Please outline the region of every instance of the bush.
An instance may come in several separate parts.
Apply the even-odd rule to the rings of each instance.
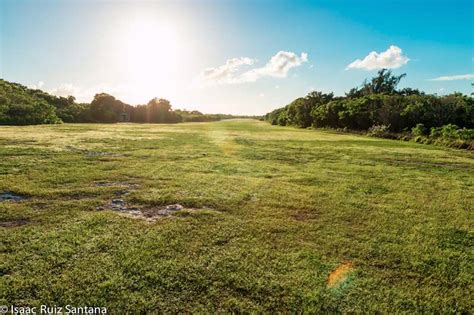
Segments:
[[[432,127],[430,130],[430,132],[429,137],[432,138],[437,138],[441,137],[442,133],[441,131],[441,127]]]
[[[145,105],[132,106],[117,99],[113,96],[105,93],[96,94],[91,103],[76,103],[74,96],[58,97],[37,89],[30,89],[25,86],[0,79],[0,124],[17,125],[40,124],[47,124],[64,122],[71,123],[113,123],[121,121],[157,123],[176,123],[184,121],[196,122],[207,121],[214,121],[224,119],[243,117],[226,114],[204,114],[197,111],[173,110],[168,100],[155,98]],[[285,111],[282,116],[286,117]],[[251,118],[261,118],[255,116]]]
[[[461,128],[463,129],[459,129],[458,132],[459,139],[464,140],[468,140],[466,141],[473,140],[474,140],[474,129]]]
[[[7,125],[18,125],[41,124],[61,123],[61,121],[56,114],[56,108],[43,99],[31,94],[29,89],[19,84],[10,83],[0,79],[0,124]]]
[[[405,131],[412,131],[413,136],[427,136],[429,131],[435,127],[433,137],[439,137],[438,133],[444,133],[445,137],[456,138],[459,131],[455,127],[466,128],[474,128],[474,98],[460,93],[455,93],[445,96],[427,95],[422,92],[408,88],[397,90],[396,85],[403,76],[394,76],[390,71],[382,70],[374,79],[365,82],[362,87],[353,89],[344,97],[335,97],[331,94],[325,94],[321,92],[311,92],[305,97],[298,98],[287,106],[274,110],[266,115],[265,119],[273,124],[307,127],[311,125],[320,128],[347,128],[351,130],[367,131],[373,126],[385,125],[390,127],[390,132],[397,133]],[[443,126],[449,126],[442,130],[435,129]]]
[[[459,127],[453,124],[449,124],[441,127],[441,137],[448,139],[458,139],[459,137],[458,133]]]
[[[390,71],[382,70],[370,81],[365,81],[362,87],[353,89],[343,97],[335,97],[331,94],[325,94],[321,92],[313,92],[304,97],[298,98],[287,106],[274,110],[266,115],[264,119],[273,124],[286,125],[293,125],[303,127],[313,126],[319,128],[349,129],[353,132],[367,132],[367,136],[406,140],[412,140],[421,143],[434,143],[457,147],[472,147],[474,136],[474,99],[474,98],[460,93],[454,93],[446,96],[428,95],[422,92],[408,88],[400,90],[396,89],[397,84],[404,75],[394,76]]]
[[[416,126],[411,129],[411,131],[412,135],[416,137],[419,136],[423,136],[427,135],[427,128],[422,123],[418,123]]]
[[[394,137],[394,136],[390,134],[389,130],[390,126],[382,125],[375,125],[368,129],[367,135],[373,137],[387,138],[391,138]]]

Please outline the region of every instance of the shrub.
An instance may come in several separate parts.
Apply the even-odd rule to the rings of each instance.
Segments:
[[[430,138],[437,138],[441,137],[442,133],[441,131],[441,127],[432,127],[430,130]]]
[[[418,123],[416,126],[411,129],[411,131],[412,135],[416,137],[417,136],[423,136],[427,134],[427,128],[422,123]]]
[[[463,128],[458,130],[458,135],[461,140],[465,140],[469,141],[470,140],[474,140],[474,129],[471,129]]]
[[[371,127],[370,127],[367,133],[367,135],[372,137],[389,138],[393,138],[394,136],[395,135],[391,135],[389,131],[390,127],[391,126],[383,125],[375,125]]]
[[[458,133],[459,127],[453,124],[449,124],[441,127],[441,135],[443,138],[452,139],[458,139],[459,137]]]
[[[469,141],[474,139],[474,129],[470,129],[464,128],[461,129],[457,126],[453,124],[449,124],[441,127],[435,127],[431,128],[430,138],[440,138],[448,140],[462,140]]]

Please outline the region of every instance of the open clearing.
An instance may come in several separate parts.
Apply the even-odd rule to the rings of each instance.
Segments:
[[[6,194],[0,201],[0,304],[23,306],[43,304],[52,305],[105,306],[113,313],[129,311],[133,313],[157,310],[164,312],[260,311],[355,312],[472,312],[473,266],[474,153],[466,151],[344,134],[273,126],[257,121],[241,120],[206,123],[167,125],[120,124],[116,125],[71,124],[18,127],[0,127],[0,193]],[[139,216],[123,215],[123,210],[138,211]],[[159,215],[150,221],[146,215],[151,213]]]

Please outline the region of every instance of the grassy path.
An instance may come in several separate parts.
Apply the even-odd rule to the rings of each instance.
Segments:
[[[468,312],[473,310],[473,261],[474,153],[438,147],[318,131],[276,127],[255,121],[224,121],[213,123],[166,125],[70,125],[14,127],[0,127],[0,191],[10,191],[28,197],[20,202],[0,201],[0,304],[31,305],[37,304],[107,306],[110,312],[130,311],[197,312],[233,311],[266,312],[278,311],[345,312]],[[117,195],[133,206],[152,208],[177,203],[195,211],[183,211],[153,222],[125,217],[105,207]]]

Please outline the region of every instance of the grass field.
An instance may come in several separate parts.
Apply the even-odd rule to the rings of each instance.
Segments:
[[[320,131],[271,126],[263,122],[242,120],[207,123],[167,125],[120,124],[116,125],[73,124],[19,127],[0,127],[0,192],[10,192],[23,196],[25,200],[0,202],[1,244],[0,253],[0,304],[21,306],[44,304],[52,305],[107,306],[110,313],[155,311],[168,312],[221,312],[232,311],[255,312],[414,312],[468,313],[473,311],[473,264],[474,156],[472,152],[412,143]],[[128,216],[110,209],[110,201],[118,198],[138,209],[152,211],[177,202],[186,208],[153,220]]]

